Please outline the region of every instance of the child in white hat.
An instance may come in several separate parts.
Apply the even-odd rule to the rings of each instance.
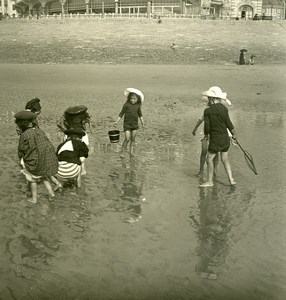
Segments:
[[[235,185],[236,183],[233,178],[232,173],[231,166],[228,157],[228,152],[230,145],[230,138],[228,133],[228,129],[234,139],[235,132],[234,127],[229,117],[228,110],[225,105],[220,102],[225,101],[230,101],[226,98],[227,94],[223,92],[218,86],[213,86],[207,91],[203,92],[203,96],[207,96],[209,103],[209,107],[204,110],[204,132],[205,136],[209,139],[208,151],[207,155],[208,177],[207,182],[206,182],[198,186],[203,187],[213,187],[213,175],[214,169],[213,164],[213,160],[217,153],[221,152],[221,159],[226,171],[229,181],[231,185]]]
[[[203,175],[204,167],[206,161],[208,146],[208,137],[204,136],[201,140],[201,147],[200,162],[200,166],[199,173],[196,175],[200,177],[204,176]],[[199,119],[198,119],[196,124],[192,132],[192,133],[195,137],[197,130],[204,121],[204,115],[203,113]],[[218,152],[214,159],[213,158],[214,170],[214,176],[216,175],[219,157]],[[230,100],[226,98],[226,94],[222,94],[222,96],[226,99],[220,99],[221,104],[226,104],[231,105],[231,101]],[[208,106],[210,105],[208,99],[208,97],[204,95],[202,98],[202,100],[206,101]],[[218,87],[212,87],[212,90],[216,90],[221,89]],[[231,133],[228,131],[229,136],[231,137]]]
[[[138,118],[140,121],[143,128],[144,126],[144,121],[142,112],[141,107],[144,100],[144,95],[140,90],[133,88],[127,88],[124,93],[125,96],[127,96],[127,100],[124,104],[119,115],[117,120],[114,124],[115,128],[124,115],[123,129],[124,128],[125,139],[122,145],[121,157],[124,157],[125,152],[127,148],[128,143],[130,142],[130,154],[134,156],[135,138],[139,127],[138,122]]]

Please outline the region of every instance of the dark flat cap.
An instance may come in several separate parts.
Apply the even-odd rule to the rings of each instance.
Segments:
[[[75,106],[67,108],[65,112],[69,114],[75,115],[76,114],[83,113],[87,111],[87,107],[83,105],[77,105],[79,106]]]
[[[26,103],[25,109],[28,109],[32,111],[40,111],[41,109],[40,100],[39,98],[35,98],[30,100]]]
[[[85,134],[84,130],[83,130],[79,128],[76,129],[72,128],[71,129],[65,130],[64,133],[69,136],[71,135],[75,135],[78,136],[83,137]]]
[[[30,111],[24,110],[23,111],[19,111],[21,112],[16,113],[14,117],[18,120],[32,120],[36,118],[37,116],[36,114]]]

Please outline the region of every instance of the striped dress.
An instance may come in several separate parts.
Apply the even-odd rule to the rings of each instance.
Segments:
[[[59,166],[57,176],[63,179],[69,179],[76,178],[81,172],[81,164],[80,157],[88,158],[88,148],[85,143],[79,140],[73,140],[69,139],[59,145],[57,150],[57,154],[59,162]]]

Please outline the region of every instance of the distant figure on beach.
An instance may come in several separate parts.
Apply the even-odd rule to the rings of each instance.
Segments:
[[[229,181],[231,185],[235,185],[236,183],[233,178],[232,173],[231,166],[228,157],[228,152],[230,145],[230,138],[228,133],[228,129],[235,140],[235,130],[233,125],[229,117],[228,110],[225,105],[221,104],[221,100],[227,101],[227,94],[221,90],[221,88],[217,86],[213,86],[207,91],[203,92],[203,96],[207,96],[209,103],[209,107],[204,110],[204,131],[205,137],[209,139],[208,151],[207,156],[207,165],[208,169],[207,182],[199,185],[201,187],[213,187],[213,175],[214,169],[213,164],[213,160],[217,153],[221,152],[221,159],[228,177]]]
[[[37,202],[37,183],[43,182],[51,198],[55,196],[50,181],[51,180],[60,187],[62,185],[55,178],[51,179],[51,177],[57,174],[58,168],[58,162],[54,148],[44,132],[40,129],[38,127],[36,123],[36,114],[30,111],[23,110],[15,114],[15,122],[21,131],[18,148],[18,156],[20,160],[20,163],[23,168],[21,172],[25,175],[26,179],[31,185],[32,198],[27,200],[30,202],[36,204]]]
[[[86,144],[81,140],[86,134],[82,129],[78,128],[79,129],[69,129],[64,132],[68,138],[58,146],[56,151],[59,163],[58,173],[57,174],[58,178],[65,181],[70,180],[75,180],[77,188],[81,187],[81,178],[83,170],[82,166],[85,160],[88,156],[89,150]]]
[[[158,16],[158,24],[161,24],[162,22],[162,20],[160,16]]]
[[[255,55],[251,55],[249,61],[248,60],[248,65],[254,65],[254,59],[256,56]]]
[[[240,52],[239,61],[239,65],[245,65],[245,59],[244,52],[248,52],[247,51],[246,49],[241,49]]]
[[[175,42],[174,44],[173,42],[170,48],[173,50],[176,48]]]
[[[121,157],[125,157],[125,152],[130,141],[130,154],[134,156],[135,141],[136,135],[139,128],[138,119],[140,120],[142,127],[144,127],[144,121],[142,112],[141,108],[144,100],[144,95],[140,90],[133,88],[128,88],[124,91],[124,95],[128,97],[122,108],[117,120],[114,124],[115,128],[124,115],[124,121],[123,126],[125,137],[124,141],[122,145]]]

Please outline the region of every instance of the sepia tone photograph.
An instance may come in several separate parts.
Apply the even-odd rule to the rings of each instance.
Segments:
[[[286,0],[0,0],[0,146],[1,150],[0,193],[0,300],[284,300],[286,296],[286,215],[285,204],[286,184],[286,100],[285,96],[286,72]]]

